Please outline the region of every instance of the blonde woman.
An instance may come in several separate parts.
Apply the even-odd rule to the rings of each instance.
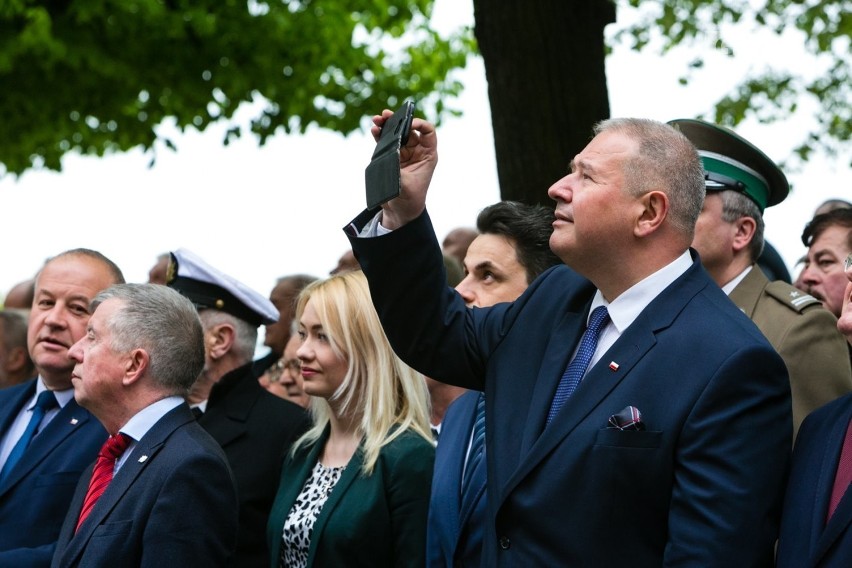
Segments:
[[[311,395],[312,428],[296,442],[285,463],[267,529],[273,567],[338,566],[402,567],[424,565],[426,525],[434,455],[429,426],[428,395],[423,377],[404,364],[391,350],[372,304],[365,278],[360,271],[341,274],[308,286],[299,297],[296,316],[301,344],[298,350],[305,392]]]

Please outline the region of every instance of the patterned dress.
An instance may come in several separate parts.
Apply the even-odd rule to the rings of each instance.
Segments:
[[[280,568],[304,568],[307,564],[309,550],[313,528],[315,522],[334,487],[339,480],[346,466],[338,467],[325,467],[318,460],[289,513],[283,527],[281,549],[279,564]]]

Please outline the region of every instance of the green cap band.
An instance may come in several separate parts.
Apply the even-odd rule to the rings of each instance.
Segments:
[[[757,204],[762,213],[766,207],[770,197],[769,185],[766,179],[755,171],[741,163],[726,156],[710,152],[698,150],[700,155],[705,171],[721,174],[741,182],[744,186],[743,193]]]

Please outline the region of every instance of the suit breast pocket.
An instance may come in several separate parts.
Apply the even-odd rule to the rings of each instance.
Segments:
[[[127,521],[109,522],[101,525],[96,528],[91,538],[112,538],[116,536],[123,536],[129,534],[132,529],[133,521],[129,520]]]
[[[660,447],[662,439],[663,432],[659,431],[625,431],[614,428],[604,428],[597,432],[595,440],[595,446],[599,446],[623,448],[635,448],[639,449],[646,448],[651,449]]]
[[[624,431],[612,428],[597,430],[587,465],[599,487],[620,496],[619,507],[623,510],[642,511],[649,515],[658,513],[662,519],[665,513],[663,504],[668,503],[671,491],[672,467],[672,452],[663,431]]]

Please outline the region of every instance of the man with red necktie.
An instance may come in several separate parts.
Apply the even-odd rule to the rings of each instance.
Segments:
[[[110,434],[92,468],[82,474],[59,536],[52,566],[226,566],[234,553],[237,530],[237,497],[233,477],[221,448],[196,422],[184,398],[204,364],[203,332],[193,304],[173,290],[161,285],[127,284],[110,287],[95,297],[85,335],[68,352],[75,364],[72,377],[76,402],[90,411]]]

